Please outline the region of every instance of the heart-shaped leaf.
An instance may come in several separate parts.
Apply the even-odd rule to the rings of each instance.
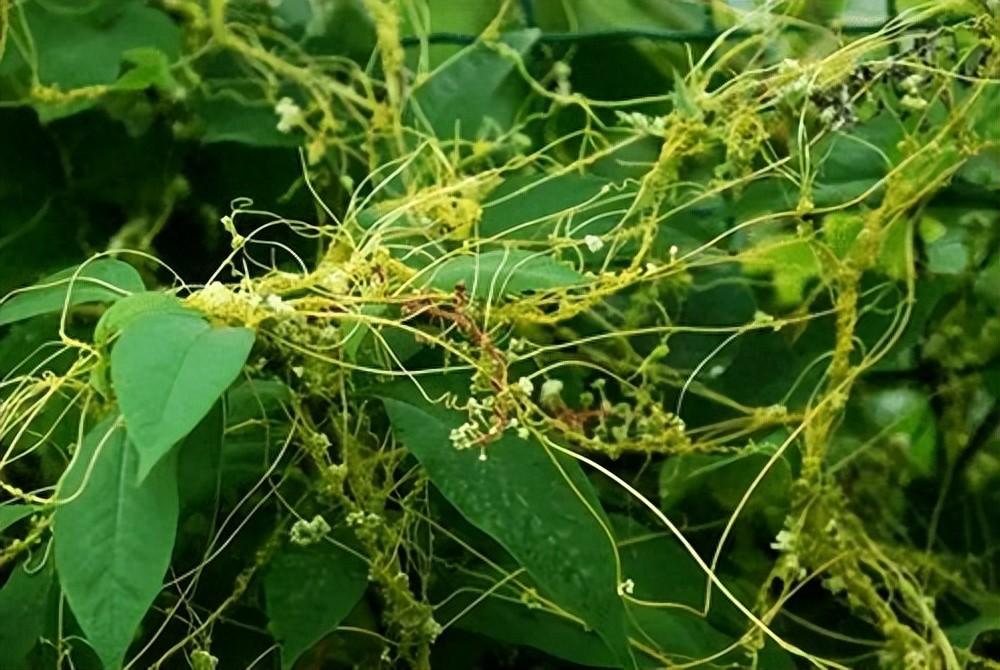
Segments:
[[[450,440],[450,432],[464,423],[465,415],[427,402],[413,386],[394,386],[381,391],[395,434],[418,459],[437,488],[472,523],[498,541],[557,603],[579,617],[597,632],[623,667],[634,667],[626,632],[625,607],[617,592],[616,556],[605,518],[592,487],[576,463],[552,453],[539,444],[506,434],[488,446],[484,461],[477,450],[456,450]]]
[[[115,416],[100,423],[87,434],[59,485],[59,499],[68,501],[57,509],[54,516],[55,562],[61,585],[72,610],[88,641],[107,668],[118,668],[142,619],[160,590],[173,551],[178,515],[178,497],[175,462],[167,460],[151,471],[142,483],[137,483],[138,456]]]
[[[77,266],[56,273],[40,281],[34,286],[12,293],[8,299],[0,302],[0,326],[43,314],[62,311],[65,307],[91,302],[112,302],[130,294],[144,290],[143,282],[137,271],[127,263],[112,258],[100,258],[81,267]]]
[[[198,316],[171,311],[146,314],[127,323],[112,351],[112,382],[129,434],[139,453],[138,477],[140,482],[167,452],[196,426],[239,374],[254,342],[254,331],[244,328],[214,328]]]
[[[584,279],[578,272],[546,255],[513,249],[503,249],[484,253],[473,256],[462,256],[448,260],[431,271],[427,285],[450,292],[459,284],[463,284],[474,298],[497,297],[571,286],[582,283]]]
[[[281,646],[282,669],[289,670],[304,652],[334,630],[357,603],[368,586],[367,566],[363,560],[335,544],[324,541],[310,547],[287,546],[274,558],[264,579],[264,583],[270,627]]]

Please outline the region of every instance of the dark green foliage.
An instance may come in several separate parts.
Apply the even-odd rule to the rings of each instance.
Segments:
[[[979,670],[1000,660],[1000,521],[1000,175],[1000,16],[994,0],[939,3],[586,0],[274,0],[0,0],[0,670],[225,670],[685,668]]]

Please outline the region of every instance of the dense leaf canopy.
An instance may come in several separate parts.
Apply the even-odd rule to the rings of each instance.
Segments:
[[[1000,4],[994,0],[676,0],[88,0],[0,0],[0,670],[191,668],[195,670],[691,668],[953,670],[1000,667],[1000,164]]]

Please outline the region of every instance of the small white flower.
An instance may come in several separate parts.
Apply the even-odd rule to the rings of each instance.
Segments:
[[[232,295],[230,289],[220,282],[214,281],[203,288],[201,292],[201,297],[207,305],[214,307],[219,307],[228,303]]]
[[[304,116],[302,109],[289,97],[282,97],[275,106],[275,112],[279,118],[276,127],[279,132],[288,133],[303,122]]]
[[[540,397],[542,402],[546,403],[559,398],[564,386],[563,382],[558,379],[548,379],[543,384],[541,388],[541,393]]]
[[[920,111],[925,109],[929,105],[928,101],[921,97],[911,94],[907,94],[901,101],[902,105],[914,111]]]
[[[915,93],[919,92],[921,84],[923,83],[923,76],[918,73],[910,75],[903,80],[902,87],[911,93]]]
[[[451,430],[449,437],[452,444],[455,449],[462,450],[467,449],[473,446],[478,436],[478,429],[476,424],[472,422],[467,422],[456,428]]]
[[[776,537],[775,542],[771,543],[771,548],[781,552],[793,550],[796,538],[795,534],[787,530],[781,530]]]
[[[836,108],[831,106],[832,107],[825,107],[821,112],[819,116],[822,123],[826,125],[831,125],[837,117],[838,111]]]
[[[478,460],[481,461],[485,461],[487,460],[487,456],[485,450],[482,450],[479,455]]]
[[[595,253],[601,250],[604,245],[603,241],[596,235],[589,234],[584,237],[584,242],[591,253]]]
[[[521,439],[528,439],[530,435],[530,432],[528,428],[522,426],[517,429],[517,436]]]
[[[314,544],[322,540],[324,536],[330,532],[331,528],[322,516],[316,514],[311,521],[300,519],[296,521],[291,530],[290,535],[292,543],[301,546],[306,546]]]
[[[319,281],[320,285],[325,289],[333,293],[343,293],[348,290],[350,282],[350,275],[342,269],[338,268],[323,275]]]
[[[675,262],[680,249],[677,245],[672,245],[669,250],[670,258],[671,262]]]
[[[534,384],[529,378],[525,377],[518,378],[517,385],[518,389],[525,395],[529,396],[533,393],[534,389]]]
[[[294,308],[283,301],[281,297],[275,294],[267,295],[265,302],[268,308],[275,312],[282,313],[287,313],[294,312]]]

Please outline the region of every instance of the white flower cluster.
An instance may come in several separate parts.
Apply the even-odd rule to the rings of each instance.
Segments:
[[[234,295],[232,290],[227,286],[217,281],[213,281],[202,289],[199,294],[200,301],[208,308],[221,308],[228,305],[232,302]]]
[[[491,437],[498,437],[502,430],[516,429],[518,437],[526,440],[531,432],[521,424],[516,417],[510,418],[503,427],[491,420],[493,416],[494,399],[490,396],[481,400],[471,397],[464,406],[455,407],[467,411],[469,420],[450,431],[449,438],[454,448],[458,450],[477,448],[482,450],[478,459],[483,461],[488,460],[484,447]],[[534,391],[534,384],[528,379],[522,376],[512,387],[517,391],[530,396]],[[541,392],[545,394],[544,384]]]
[[[590,234],[589,234],[584,237],[584,242],[591,253],[595,253],[599,251],[603,248],[604,244],[600,237]]]
[[[617,116],[620,122],[644,132],[653,135],[661,135],[665,132],[666,124],[664,117],[653,117],[637,112],[626,113],[624,112],[617,112]]]
[[[517,353],[523,352],[527,348],[528,344],[527,340],[515,337],[512,337],[509,342],[510,351]]]
[[[800,94],[810,94],[814,86],[814,78],[810,71],[805,67],[796,59],[786,58],[779,64],[778,71],[779,75],[795,75],[794,79],[778,90],[778,96],[782,98],[798,96]]]
[[[360,511],[349,512],[345,519],[348,525],[353,527],[368,526],[376,526],[381,520],[377,514],[371,512],[367,513]]]
[[[460,450],[464,450],[476,446],[477,440],[483,435],[478,425],[472,421],[468,421],[450,431],[449,438],[454,448]]]
[[[302,109],[289,97],[283,97],[277,103],[274,110],[279,119],[276,125],[277,130],[282,133],[288,133],[304,122],[304,114]]]
[[[279,314],[285,314],[294,313],[294,307],[285,302],[281,297],[275,294],[270,294],[265,300],[266,306],[272,311]]]
[[[564,386],[563,382],[558,379],[548,379],[542,384],[540,397],[542,404],[548,404],[559,400]]]
[[[922,97],[920,89],[924,81],[924,77],[920,73],[915,73],[903,80],[901,85],[906,92],[900,103],[909,109],[916,111],[920,111],[926,108],[929,104],[927,100]]]
[[[771,543],[771,548],[781,552],[787,552],[795,549],[796,536],[793,532],[786,530],[781,530],[777,535],[774,542]]]
[[[316,514],[312,520],[299,519],[292,527],[290,534],[291,542],[296,545],[301,546],[307,546],[315,544],[320,541],[330,532],[331,528],[322,516]]]

